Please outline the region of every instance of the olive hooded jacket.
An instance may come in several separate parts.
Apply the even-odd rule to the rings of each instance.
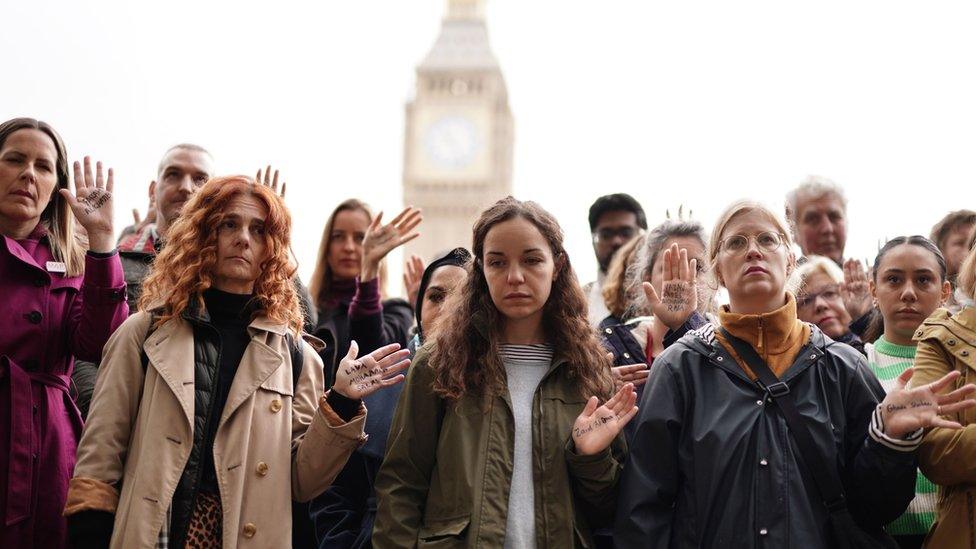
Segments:
[[[386,456],[375,483],[379,506],[372,539],[373,548],[439,547],[503,547],[514,456],[515,428],[511,402],[507,392],[488,401],[483,407],[477,398],[464,396],[456,403],[445,402],[431,390],[434,377],[427,348],[422,348],[411,368],[393,420]],[[578,384],[568,376],[568,361],[556,357],[536,391],[533,403],[533,470],[537,548],[592,547],[592,529],[611,522],[614,511],[624,445],[622,434],[605,452],[590,456],[576,455],[571,437],[572,426],[588,400],[578,391]]]

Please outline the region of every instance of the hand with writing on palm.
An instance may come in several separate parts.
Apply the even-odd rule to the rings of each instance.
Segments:
[[[958,371],[952,371],[934,382],[915,388],[906,387],[914,372],[914,368],[907,368],[897,379],[896,388],[888,394],[880,405],[884,433],[891,438],[900,438],[921,428],[938,427],[957,429],[962,427],[958,422],[947,420],[943,416],[976,406],[976,400],[963,398],[976,391],[976,385],[968,384],[943,395],[938,394],[962,374]]]
[[[410,363],[408,350],[399,350],[401,345],[394,343],[380,348],[358,359],[358,344],[353,339],[347,354],[341,361],[337,371],[333,390],[350,399],[357,400],[369,395],[382,388],[392,386],[404,380],[404,375],[400,373],[407,368]]]
[[[688,259],[688,251],[683,248],[679,249],[676,243],[664,251],[659,261],[663,261],[663,275],[662,290],[660,296],[650,282],[643,282],[643,289],[655,317],[673,330],[680,328],[698,307],[698,285],[697,278],[698,262],[696,258]]]
[[[86,156],[84,160],[84,173],[80,162],[75,161],[73,165],[74,174],[73,183],[75,194],[66,189],[60,189],[61,195],[67,200],[74,215],[87,234],[89,242],[89,250],[96,252],[110,252],[114,247],[113,203],[114,173],[110,167],[107,171],[107,180],[103,174],[102,162],[97,162],[95,175],[93,176],[90,157]]]
[[[630,420],[635,416],[638,410],[636,404],[636,395],[633,383],[627,383],[616,392],[614,396],[603,405],[598,407],[599,400],[596,396],[592,396],[575,422],[572,431],[572,435],[577,454],[584,455],[594,455],[606,449]]]
[[[856,259],[849,259],[844,262],[843,268],[844,274],[844,282],[841,286],[841,293],[845,308],[851,317],[852,321],[860,318],[872,308],[872,300],[868,278],[862,263]]]
[[[383,211],[378,214],[368,228],[363,241],[363,261],[360,279],[366,281],[375,279],[378,275],[380,263],[390,251],[418,237],[420,232],[411,232],[422,222],[421,211],[409,205],[387,224],[383,225],[382,221]]]

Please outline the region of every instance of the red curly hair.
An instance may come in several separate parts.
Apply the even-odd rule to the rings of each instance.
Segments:
[[[282,199],[269,188],[255,183],[252,178],[245,176],[224,176],[211,179],[193,195],[184,207],[181,216],[169,229],[165,246],[156,258],[151,272],[144,283],[139,308],[143,310],[157,310],[160,324],[180,315],[193,301],[203,309],[202,293],[213,285],[217,253],[217,230],[224,221],[224,212],[232,200],[243,195],[249,195],[265,205],[268,213],[264,226],[268,258],[260,265],[261,272],[254,286],[254,296],[259,305],[253,315],[288,325],[297,336],[302,329],[303,318],[299,302],[292,279],[296,269],[290,262],[290,241],[291,217]]]

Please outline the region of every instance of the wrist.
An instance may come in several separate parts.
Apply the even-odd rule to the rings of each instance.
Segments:
[[[370,265],[364,265],[360,273],[360,282],[367,282],[375,279],[378,277],[379,269],[377,264],[376,266]]]
[[[89,250],[98,253],[106,253],[111,251],[115,248],[115,244],[111,232],[106,233],[102,232],[89,232],[88,234]]]

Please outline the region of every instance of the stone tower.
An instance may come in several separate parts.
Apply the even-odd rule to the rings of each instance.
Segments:
[[[427,263],[437,254],[459,246],[471,247],[472,225],[481,211],[496,200],[512,193],[513,119],[509,108],[506,85],[498,63],[490,48],[484,14],[484,0],[449,0],[438,38],[429,53],[416,69],[416,87],[413,99],[406,104],[403,180],[405,204],[421,208],[423,212],[422,236],[407,245],[406,254],[419,254]]]

